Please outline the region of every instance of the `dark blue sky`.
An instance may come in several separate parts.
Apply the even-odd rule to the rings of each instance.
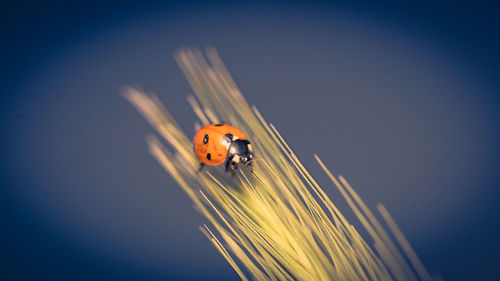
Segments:
[[[196,2],[164,3],[153,1],[42,1],[3,2],[1,21],[2,145],[0,210],[2,215],[1,260],[2,280],[201,280],[216,275],[218,280],[232,280],[237,277],[196,227],[205,222],[192,208],[189,200],[146,151],[143,136],[153,130],[119,95],[120,86],[137,85],[157,93],[190,135],[194,119],[184,98],[191,90],[172,58],[173,51],[185,46],[216,46],[246,97],[274,123],[325,188],[331,188],[311,157],[317,152],[334,171],[345,176],[372,208],[380,201],[386,205],[430,271],[440,273],[445,280],[496,280],[496,267],[500,261],[498,236],[499,224],[499,134],[500,10],[492,1],[462,3],[437,1],[406,3],[400,1],[366,2],[292,2],[274,3]],[[339,206],[347,208],[334,191],[329,192]],[[322,138],[311,146],[311,136]]]

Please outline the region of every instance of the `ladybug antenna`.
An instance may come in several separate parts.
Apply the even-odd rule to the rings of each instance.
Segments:
[[[249,165],[254,163],[253,162],[258,160],[260,161],[264,160],[256,157],[254,158],[253,158],[245,163],[245,165]]]

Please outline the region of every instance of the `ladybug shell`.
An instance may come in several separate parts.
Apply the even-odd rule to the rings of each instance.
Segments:
[[[223,164],[226,160],[228,152],[228,149],[231,143],[226,139],[226,134],[232,134],[235,139],[247,139],[244,133],[238,129],[229,125],[220,123],[213,124],[207,125],[199,129],[193,138],[194,150],[197,157],[202,163],[213,166]]]

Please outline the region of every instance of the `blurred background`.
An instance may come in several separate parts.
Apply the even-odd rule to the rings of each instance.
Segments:
[[[206,221],[193,209],[190,200],[148,153],[143,137],[154,130],[119,94],[124,85],[139,86],[158,95],[188,134],[193,135],[195,118],[185,98],[192,91],[171,56],[181,47],[216,47],[244,95],[277,127],[308,168],[356,226],[360,226],[312,157],[316,152],[334,172],[346,177],[373,210],[380,201],[387,207],[430,272],[449,280],[495,280],[500,259],[499,229],[500,137],[499,128],[500,8],[491,1],[464,3],[422,0],[409,5],[398,1],[281,2],[190,1],[173,3],[162,1],[48,1],[4,1],[1,9],[1,98],[0,259],[2,280],[234,280],[238,277],[197,228]]]

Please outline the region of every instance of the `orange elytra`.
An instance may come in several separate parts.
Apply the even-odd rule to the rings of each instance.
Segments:
[[[194,150],[197,157],[202,164],[214,166],[222,164],[225,164],[226,170],[230,170],[234,171],[237,167],[237,164],[240,163],[251,166],[250,162],[254,156],[252,151],[252,147],[245,134],[239,129],[227,124],[219,123],[215,123],[204,126],[198,130],[193,139]]]

